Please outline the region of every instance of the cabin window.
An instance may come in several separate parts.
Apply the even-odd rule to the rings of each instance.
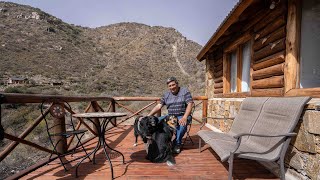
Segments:
[[[320,45],[320,7],[319,0],[310,0],[306,1],[302,1],[301,27],[300,54],[300,88],[309,88],[320,87],[320,59],[319,61],[320,53],[319,49]]]
[[[237,92],[237,52],[235,51],[231,53],[230,54],[230,88],[231,92]]]
[[[226,91],[229,92],[233,93],[240,92],[249,92],[250,90],[250,74],[251,52],[251,43],[249,40],[248,42],[241,44],[237,46],[232,50],[227,52],[228,66],[229,70],[227,71],[229,72],[228,77],[230,78],[227,78],[230,85],[230,89]]]
[[[242,46],[242,73],[241,90],[242,92],[246,92],[250,91],[250,70],[251,52],[251,45],[250,41],[246,43]]]

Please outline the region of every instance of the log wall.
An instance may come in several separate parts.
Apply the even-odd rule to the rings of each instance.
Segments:
[[[207,79],[211,79],[211,86],[207,86],[207,94],[209,98],[222,96],[223,92],[223,79],[224,73],[223,66],[225,66],[223,59],[223,53],[229,47],[242,37],[247,36],[250,34],[252,43],[251,58],[251,86],[249,95],[254,96],[284,96],[284,75],[286,46],[286,34],[287,12],[287,1],[281,1],[281,3],[277,5],[275,9],[271,10],[265,6],[261,7],[256,5],[258,7],[252,7],[249,12],[257,15],[252,17],[248,16],[248,19],[236,24],[227,31],[229,35],[222,36],[217,42],[219,42],[219,46],[214,46],[209,54],[210,58],[207,59],[210,68],[207,68],[207,72],[211,76]],[[241,15],[238,19],[242,19]],[[241,27],[241,28],[235,28],[233,27]],[[233,33],[232,29],[235,29]]]
[[[252,63],[253,61],[252,70],[253,68],[252,79],[253,79],[252,83],[251,96],[283,96],[284,92],[284,69],[286,41],[286,20],[287,10],[286,5],[284,2],[281,7],[279,7],[273,11],[269,12],[269,14],[254,26],[254,37]]]

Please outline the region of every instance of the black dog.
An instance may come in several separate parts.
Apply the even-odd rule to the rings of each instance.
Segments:
[[[171,166],[175,164],[175,162],[172,151],[172,144],[171,140],[174,132],[176,128],[178,125],[178,119],[174,116],[168,116],[167,118],[159,123],[158,122],[157,130],[152,134],[151,139],[151,143],[148,144],[147,157],[147,159],[151,161],[156,163],[167,162],[167,166]]]
[[[152,134],[157,130],[158,121],[159,121],[157,117],[153,116],[149,116],[141,117],[143,116],[138,116],[135,120],[134,124],[134,128],[135,142],[134,146],[137,146],[138,135],[139,137],[139,134],[145,144],[148,142],[148,139],[151,139]]]

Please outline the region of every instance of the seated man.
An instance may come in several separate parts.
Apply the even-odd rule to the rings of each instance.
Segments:
[[[179,87],[177,79],[174,77],[169,77],[166,83],[169,89],[169,91],[165,92],[158,105],[155,106],[148,115],[153,115],[157,112],[160,111],[165,104],[168,110],[168,114],[177,116],[177,117],[179,121],[179,125],[177,128],[176,136],[173,142],[174,147],[173,150],[174,153],[180,153],[181,143],[182,143],[182,139],[187,129],[187,124],[191,123],[192,118],[190,115],[193,105],[193,100],[191,94],[187,88],[183,87]],[[168,115],[159,117],[159,120],[163,120]]]

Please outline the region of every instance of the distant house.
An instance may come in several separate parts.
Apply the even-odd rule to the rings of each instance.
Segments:
[[[293,149],[287,163],[292,173],[307,179],[319,179],[320,145],[320,112],[315,110],[320,104],[320,92],[320,0],[240,0],[235,6],[199,53],[197,59],[206,62],[206,94],[208,98],[208,116],[215,117],[234,117],[239,109],[243,98],[250,96],[309,96],[314,97],[309,103],[301,122],[302,126],[298,128],[298,137],[291,145]],[[222,131],[227,131],[232,121],[228,120],[220,121],[212,119],[211,123]],[[314,170],[306,164],[313,164],[318,167]]]
[[[27,84],[28,83],[28,79],[27,78],[19,77],[10,77],[9,79],[8,77],[7,83],[8,85],[15,84]]]
[[[62,82],[54,81],[56,82],[51,82],[50,85],[54,86],[58,86],[63,85],[63,82]]]

